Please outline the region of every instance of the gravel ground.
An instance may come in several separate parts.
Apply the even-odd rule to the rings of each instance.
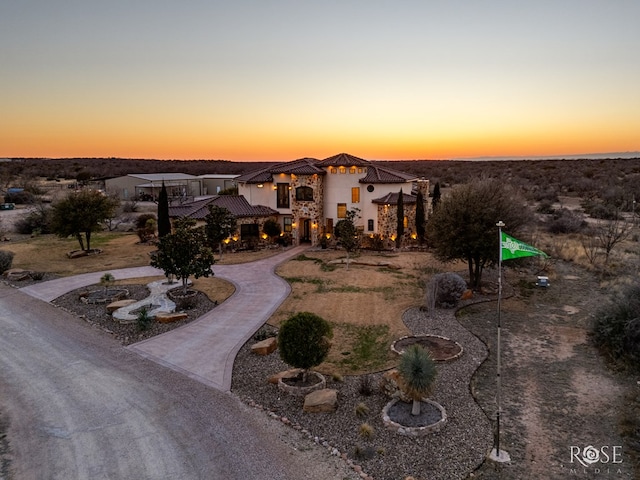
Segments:
[[[193,308],[184,311],[189,315],[186,319],[166,324],[155,322],[148,328],[143,330],[139,329],[137,324],[121,324],[117,322],[107,313],[105,304],[86,304],[79,299],[81,293],[104,288],[99,285],[88,286],[88,287],[72,291],[56,299],[52,303],[57,306],[80,316],[90,323],[112,334],[124,345],[129,345],[182,326],[198,318],[216,306],[204,293],[199,292]],[[149,291],[145,285],[118,285],[117,288],[124,288],[128,290],[130,299],[141,300],[148,296]]]
[[[309,432],[310,437],[327,447],[335,455],[342,455],[377,480],[398,480],[412,475],[416,478],[445,479],[464,478],[483,462],[492,445],[492,428],[489,420],[471,396],[469,384],[472,375],[487,356],[486,346],[454,320],[454,310],[438,310],[431,317],[417,307],[405,311],[403,321],[415,334],[428,333],[449,337],[464,346],[464,353],[460,358],[449,363],[440,363],[434,393],[430,398],[444,406],[448,417],[446,425],[438,432],[419,438],[404,437],[386,429],[382,421],[382,409],[390,399],[380,392],[378,386],[383,372],[368,375],[375,385],[370,396],[359,393],[364,376],[348,376],[339,381],[328,377],[328,388],[338,389],[338,408],[335,413],[309,414],[302,411],[303,399],[286,395],[266,380],[271,374],[290,368],[281,361],[277,352],[263,358],[250,353],[251,340],[239,352],[234,365],[232,391],[249,403],[263,409],[282,421]],[[363,438],[358,431],[363,423],[368,423],[374,431],[372,438]],[[361,402],[367,405],[369,413],[363,418],[355,413],[356,406]]]

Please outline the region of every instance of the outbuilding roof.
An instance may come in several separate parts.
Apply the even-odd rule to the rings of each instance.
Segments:
[[[144,180],[148,182],[157,182],[177,180],[186,180],[197,179],[198,177],[190,174],[180,173],[151,173],[147,174],[145,173],[143,174],[129,174],[126,176],[137,178]]]
[[[169,216],[173,218],[180,217],[186,217],[198,220],[204,220],[209,211],[209,205],[214,205],[228,209],[236,218],[253,217],[265,217],[279,214],[278,212],[266,206],[260,205],[253,206],[248,203],[244,196],[240,195],[218,195],[184,204],[169,207]]]

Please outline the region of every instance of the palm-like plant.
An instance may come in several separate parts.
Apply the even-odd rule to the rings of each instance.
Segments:
[[[419,345],[415,344],[407,348],[401,356],[400,364],[398,369],[403,379],[406,386],[408,395],[412,398],[413,402],[411,415],[420,415],[420,403],[422,398],[430,394],[432,387],[437,375],[436,365],[428,351]]]

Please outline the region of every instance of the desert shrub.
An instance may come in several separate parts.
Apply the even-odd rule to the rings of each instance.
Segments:
[[[0,274],[1,274],[12,268],[12,264],[14,253],[10,251],[0,250]]]
[[[640,282],[628,286],[613,297],[611,301],[596,313],[592,333],[592,340],[602,353],[618,364],[640,371]]]
[[[277,334],[273,331],[272,327],[266,326],[262,326],[253,336],[253,340],[258,341],[266,340],[266,339],[277,336],[275,335]]]
[[[544,201],[540,201],[540,202],[536,208],[536,212],[538,213],[545,214],[550,214],[554,213],[555,210],[553,206],[553,201],[547,200],[542,200]]]
[[[369,408],[365,403],[361,402],[359,403],[358,403],[354,409],[354,414],[355,412],[356,416],[361,418],[367,416],[369,412]]]
[[[558,195],[556,189],[551,187],[545,189],[541,188],[537,188],[532,191],[531,196],[535,201],[543,203],[553,203],[559,201]]]
[[[153,220],[154,222],[157,221],[156,215],[151,213],[146,213],[138,216],[136,220],[136,228],[140,229],[148,227],[147,226],[148,219],[149,220]]]
[[[368,423],[365,422],[360,425],[358,430],[359,434],[362,438],[369,439],[373,437],[375,432],[374,428]]]
[[[372,377],[368,375],[364,375],[360,377],[358,390],[361,395],[365,396],[369,396],[373,394],[374,386]]]
[[[418,344],[415,344],[408,347],[402,355],[398,366],[398,370],[407,388],[407,392],[413,401],[411,415],[420,415],[420,403],[422,398],[430,394],[437,375],[436,364],[429,352]]]
[[[138,208],[138,204],[137,200],[133,199],[132,199],[125,201],[122,205],[122,211],[125,213],[132,213],[137,212]]]
[[[618,209],[614,205],[607,203],[590,199],[588,199],[581,202],[581,206],[587,215],[591,216],[589,217],[606,220],[614,220],[618,218]]]
[[[464,293],[468,288],[464,279],[455,273],[449,272],[434,275],[426,285],[425,302],[427,309],[440,308],[454,308]]]
[[[279,236],[282,230],[280,225],[277,220],[270,218],[264,222],[262,231],[272,240],[276,237]]]
[[[369,237],[365,237],[363,240],[363,244],[365,247],[375,251],[381,251],[385,249],[385,245],[384,238],[379,234],[374,234]]]
[[[565,208],[557,210],[553,213],[551,221],[547,225],[547,229],[550,233],[557,234],[577,233],[586,227],[587,224],[583,217],[580,213],[573,212]]]
[[[4,203],[25,204],[30,204],[34,203],[35,197],[31,192],[24,190],[23,191],[11,192],[7,192],[4,197]]]
[[[153,317],[149,314],[149,310],[150,310],[148,306],[143,306],[137,313],[136,317],[136,321],[138,329],[142,331],[146,330],[150,328],[153,322]]]
[[[330,339],[332,335],[332,327],[326,320],[310,312],[300,312],[290,317],[282,323],[278,336],[278,341],[280,356],[285,363],[294,367],[304,369],[306,374],[307,370],[322,363],[328,354],[330,347]]]
[[[50,233],[49,222],[49,208],[37,208],[26,215],[17,221],[15,223],[14,227],[16,232],[21,234],[30,235],[35,233],[46,234]]]

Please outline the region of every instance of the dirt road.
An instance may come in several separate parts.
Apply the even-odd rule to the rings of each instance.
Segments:
[[[49,304],[35,300],[10,287],[0,285],[0,410],[10,423],[7,433],[11,447],[11,473],[7,478],[24,479],[244,479],[299,479],[302,470],[308,479],[339,479],[355,477],[301,440],[299,445],[292,431],[282,432],[277,424],[269,423],[266,417],[246,407],[233,396],[215,390],[127,351],[106,334]]]

